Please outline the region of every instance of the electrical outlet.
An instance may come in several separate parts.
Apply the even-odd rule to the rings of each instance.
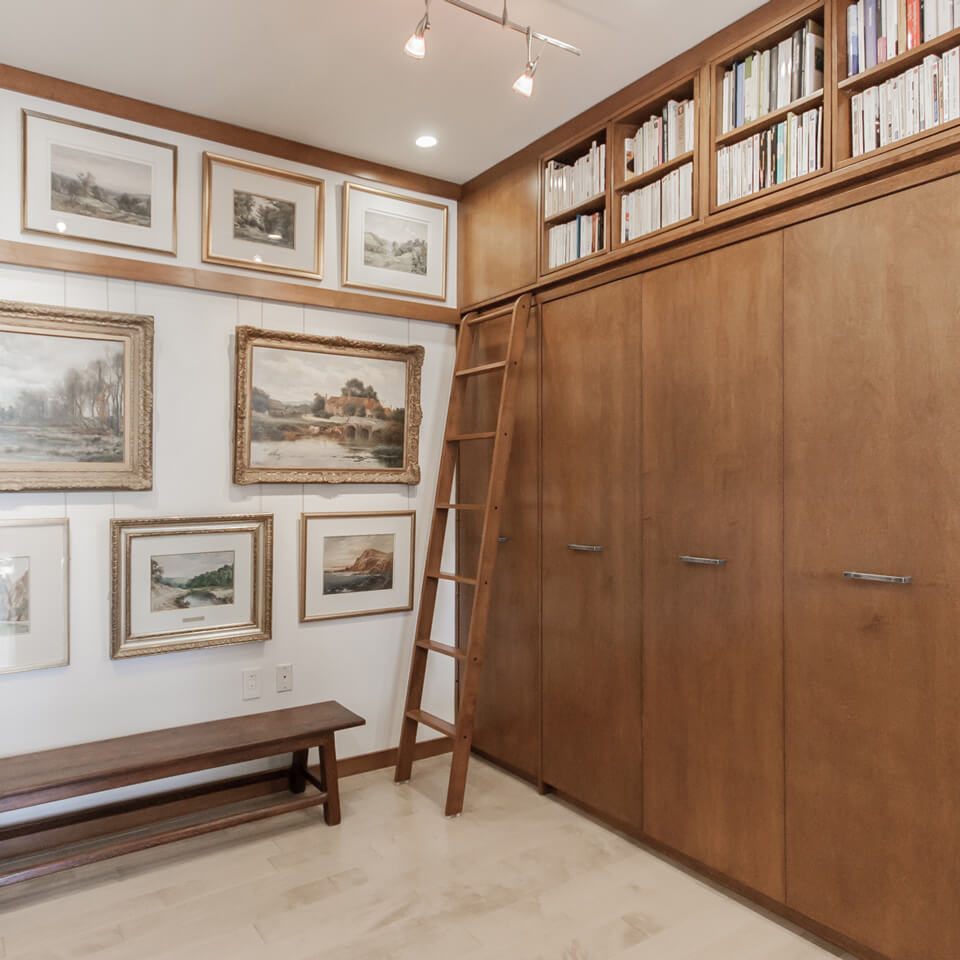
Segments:
[[[242,671],[242,700],[251,700],[260,698],[261,694],[261,677],[259,669],[252,669]]]
[[[293,677],[292,664],[279,664],[276,669],[276,688],[277,692],[283,692],[292,691],[293,687]]]

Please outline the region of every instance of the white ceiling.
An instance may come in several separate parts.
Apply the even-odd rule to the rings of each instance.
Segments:
[[[432,2],[427,58],[419,63],[401,54],[402,45],[423,13],[422,0],[67,0],[4,4],[0,62],[457,182],[465,181],[759,5],[761,0],[509,0],[509,18],[583,48],[582,58],[548,48],[539,67],[533,96],[528,102],[510,89],[525,60],[525,38],[437,0]],[[439,137],[438,147],[426,152],[414,146],[415,136],[429,132]],[[473,0],[476,5],[500,13],[500,0]]]

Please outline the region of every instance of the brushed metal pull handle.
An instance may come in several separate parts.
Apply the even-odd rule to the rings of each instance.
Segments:
[[[508,542],[508,538],[505,536],[499,536],[497,542],[502,544]]]
[[[593,552],[598,553],[603,551],[603,546],[599,545],[567,544],[569,550],[581,552]]]
[[[912,577],[908,576],[905,577],[864,573],[853,571],[843,571],[844,578],[855,580],[884,583],[903,584],[912,584]]]
[[[717,566],[725,565],[728,561],[724,558],[716,558],[700,557],[685,555],[680,555],[679,560],[685,563],[694,564]]]

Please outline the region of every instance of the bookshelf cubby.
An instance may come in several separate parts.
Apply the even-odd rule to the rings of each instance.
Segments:
[[[608,212],[608,189],[610,181],[610,152],[607,143],[607,128],[604,126],[565,144],[561,149],[541,158],[540,167],[541,201],[541,275],[557,270],[569,267],[573,264],[598,257],[609,251],[611,233]],[[581,158],[589,154],[594,144],[605,149],[606,154],[602,167],[602,190],[589,195],[579,202],[566,205],[554,211],[548,204],[548,168],[551,163],[572,166]],[[599,248],[594,251],[551,265],[550,254],[550,244],[551,230],[576,222],[578,217],[602,214],[603,222]]]
[[[960,26],[945,32],[908,50],[898,51],[897,55],[850,76],[847,46],[847,10],[850,4],[844,0],[833,0],[833,27],[836,38],[837,80],[835,161],[839,168],[892,151],[905,145],[911,144],[960,125],[960,116],[855,156],[853,146],[851,103],[854,96],[872,87],[880,85],[922,64],[924,59],[932,55],[941,56],[946,52],[960,46]]]
[[[699,186],[700,94],[700,78],[698,73],[683,78],[652,93],[649,97],[618,114],[610,124],[612,193],[610,231],[615,248],[638,243],[695,220],[698,215]],[[690,166],[690,213],[686,216],[678,216],[671,223],[623,238],[624,207],[633,193],[657,183],[675,171],[683,170]],[[692,116],[688,122],[684,111],[686,127],[682,139],[682,150],[668,159],[641,170],[644,158],[634,155],[636,172],[627,170],[626,141],[634,138],[638,131],[653,117],[660,117],[671,102],[692,103]]]
[[[820,175],[829,169],[831,136],[832,98],[826,94],[832,90],[831,50],[834,23],[826,13],[826,4],[822,1],[800,8],[789,17],[765,32],[752,37],[709,65],[708,72],[713,88],[712,107],[710,120],[711,142],[710,156],[711,214],[791,187]],[[724,74],[738,63],[757,53],[774,49],[804,27],[809,19],[818,24],[823,34],[823,82],[814,90],[791,100],[737,125],[724,128]],[[753,137],[787,122],[789,115],[801,117],[819,109],[819,166],[775,183],[768,183],[732,199],[720,200],[720,153],[745,143]]]

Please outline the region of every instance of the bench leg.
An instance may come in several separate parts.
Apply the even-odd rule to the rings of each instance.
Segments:
[[[306,774],[307,768],[308,750],[298,750],[293,753],[292,765],[289,772],[289,788],[292,793],[298,794],[304,792],[306,787]]]
[[[334,734],[331,733],[320,745],[321,779],[322,788],[327,792],[327,799],[324,808],[325,821],[329,825],[338,825],[341,821],[339,789]]]

